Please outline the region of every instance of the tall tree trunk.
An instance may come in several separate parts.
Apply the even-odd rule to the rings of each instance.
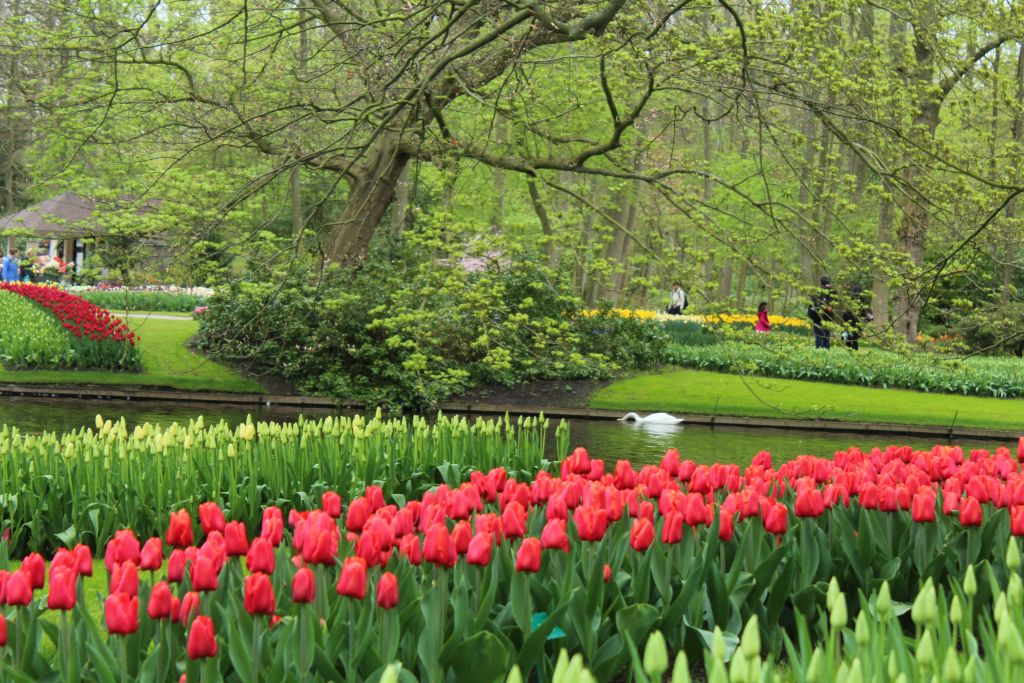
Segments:
[[[876,325],[884,330],[889,324],[889,302],[890,292],[888,278],[884,271],[875,275],[872,290],[872,310]],[[880,251],[888,251],[892,237],[893,216],[894,206],[891,197],[887,191],[881,202],[875,244]]]
[[[527,177],[527,186],[532,205],[540,223],[544,237],[543,252],[549,266],[554,266],[553,260],[554,250],[553,230],[551,224],[550,219],[539,192],[535,180],[531,177]]]
[[[1013,273],[1015,267],[1017,239],[1020,231],[1016,217],[1017,197],[1015,196],[1008,203],[1005,214],[1004,245],[1001,302],[1004,307],[1009,303],[1012,291]],[[1018,44],[1018,55],[1016,69],[1016,92],[1012,131],[1011,130],[1015,151],[1018,157],[1024,153],[1024,86],[1024,40]],[[1014,168],[1014,182],[1019,184],[1021,176],[1021,168],[1019,164]]]
[[[295,251],[297,255],[302,252],[302,236],[304,228],[303,211],[301,192],[300,166],[297,162],[292,168],[290,174],[290,197],[291,211],[292,233]]]
[[[365,164],[358,169],[349,180],[349,191],[345,207],[339,217],[334,223],[324,251],[329,260],[346,264],[358,264],[365,261],[373,235],[394,198],[399,179],[409,160],[408,156],[400,151],[394,138],[383,134],[368,152]]]
[[[817,132],[817,123],[812,112],[807,111],[803,127],[803,133],[805,137],[803,156],[803,165],[800,176],[800,184],[798,194],[798,205],[800,213],[800,223],[797,227],[796,233],[800,236],[801,269],[803,280],[806,284],[814,284],[817,280],[815,256],[813,251],[815,228],[812,209],[813,205],[811,186],[811,176],[814,157],[814,145]]]
[[[399,176],[391,215],[391,241],[396,244],[400,241],[407,223],[410,194],[410,164],[407,163]]]

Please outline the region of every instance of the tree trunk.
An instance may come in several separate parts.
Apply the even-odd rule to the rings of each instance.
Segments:
[[[349,179],[349,192],[345,207],[338,219],[334,222],[325,250],[328,259],[339,263],[357,265],[366,259],[374,232],[394,199],[399,179],[409,160],[408,156],[400,151],[394,139],[389,136],[381,136],[368,153],[366,164],[353,172],[353,177]]]
[[[290,194],[292,233],[294,244],[294,248],[297,255],[302,252],[302,236],[304,228],[303,213],[301,193],[300,165],[296,163],[292,168],[290,175]]]
[[[553,267],[554,247],[552,226],[546,209],[543,203],[536,185],[535,180],[531,177],[527,177],[527,186],[532,205],[540,223],[544,237],[543,252],[546,258],[548,265]]]
[[[876,325],[883,329],[889,325],[889,299],[890,295],[888,277],[884,271],[875,275],[872,290],[872,310]],[[878,226],[875,241],[878,249],[884,252],[888,250],[892,236],[893,214],[893,203],[891,198],[887,193],[881,203]]]
[[[800,241],[801,267],[803,279],[806,284],[813,284],[817,282],[816,267],[813,249],[814,241],[814,223],[812,211],[811,172],[814,159],[814,143],[817,132],[817,125],[812,112],[807,111],[803,129],[805,140],[803,154],[803,167],[801,171],[798,195],[798,203],[801,224],[797,228],[796,233],[801,236]]]
[[[1017,197],[1015,196],[1008,203],[1005,214],[1004,245],[1001,302],[1004,307],[1009,303],[1012,291],[1013,271],[1015,267],[1016,240],[1019,229],[1017,225],[1016,216]],[[1024,139],[1024,41],[1019,43],[1016,70],[1016,81],[1017,85],[1012,130],[1012,137],[1016,153],[1020,155],[1024,150],[1022,146]],[[1019,183],[1021,175],[1021,167],[1017,165],[1014,171],[1014,182]]]

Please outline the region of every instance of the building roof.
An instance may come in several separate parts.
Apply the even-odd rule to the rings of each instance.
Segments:
[[[120,207],[108,204],[101,204],[99,208],[94,200],[69,191],[20,211],[0,217],[0,232],[28,231],[39,237],[50,238],[74,238],[101,235],[107,231],[102,218],[103,213]],[[128,205],[138,204],[135,214],[139,215],[153,211],[159,207],[161,200],[152,199],[141,202],[132,197],[123,197],[119,200]]]

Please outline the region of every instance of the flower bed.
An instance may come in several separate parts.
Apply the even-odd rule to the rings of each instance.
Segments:
[[[885,593],[864,608],[880,621],[874,654],[901,630],[893,622],[916,597],[910,619],[921,628],[935,628],[917,644],[917,664],[925,674],[935,667],[923,642],[949,632],[933,586],[987,566],[989,589],[1012,586],[1002,611],[1021,608],[1019,536],[1024,534],[1024,438],[1015,455],[1005,448],[964,454],[959,448],[847,450],[830,459],[802,456],[775,469],[768,453],[759,453],[744,471],[735,466],[698,466],[670,450],[659,465],[636,470],[623,460],[610,469],[579,448],[552,473],[545,469],[520,482],[503,468],[472,472],[467,482],[438,485],[421,496],[393,496],[390,505],[381,487],[371,485],[346,502],[333,489],[322,492],[317,509],[263,508],[256,523],[229,522],[220,505],[212,501],[172,512],[160,536],[141,541],[129,530],[118,530],[103,551],[111,588],[104,600],[105,636],[91,618],[80,575],[93,571],[87,546],[58,551],[51,562],[46,605],[33,591],[45,587],[46,569],[42,556],[25,557],[18,570],[0,577],[9,624],[4,666],[29,678],[80,676],[87,679],[167,680],[184,671],[190,680],[282,680],[287,675],[332,680],[376,680],[395,659],[425,680],[501,681],[511,666],[549,678],[558,648],[580,653],[598,681],[620,675],[657,625],[669,650],[699,652],[711,642],[715,668],[736,652],[743,624],[759,624],[744,641],[742,668],[764,653],[774,658],[787,649],[797,670],[823,667],[803,680],[837,680],[838,637],[849,621],[846,595]],[[830,639],[825,664],[804,664],[793,645],[807,630]],[[980,641],[1016,643],[996,606],[999,634],[986,641],[984,613]],[[72,613],[47,627],[40,618],[46,609]],[[36,644],[52,640],[57,656],[42,658]],[[732,681],[752,680],[739,665],[729,665]]]
[[[868,349],[855,353],[839,346],[829,351],[812,348],[809,339],[798,346],[786,339],[758,339],[758,344],[733,341],[723,341],[712,346],[677,344],[670,347],[667,354],[669,362],[680,366],[737,373],[748,373],[772,377],[825,381],[846,384],[1007,398],[1024,396],[1024,364],[1018,358],[976,357],[964,360],[944,359],[932,354],[922,353],[903,355],[876,349]]]
[[[60,368],[72,366],[74,359],[70,337],[57,320],[50,314],[30,301],[12,292],[0,290],[0,361],[6,369]]]
[[[191,312],[197,307],[205,305],[214,291],[207,288],[186,289],[170,288],[157,289],[147,288],[143,289],[133,288],[68,288],[89,302],[110,310],[133,310],[167,312]]]
[[[6,282],[0,284],[0,288],[18,295],[50,311],[67,332],[72,354],[66,367],[104,369],[137,370],[141,365],[140,356],[136,345],[137,337],[122,320],[112,315],[108,311],[55,287]]]
[[[261,508],[268,503],[304,509],[329,487],[346,496],[378,481],[389,495],[416,497],[441,480],[458,486],[472,468],[487,470],[500,464],[531,477],[541,466],[548,421],[534,418],[490,422],[440,417],[431,425],[422,419],[368,420],[358,417],[302,420],[292,424],[243,424],[234,429],[223,422],[207,426],[202,419],[164,428],[149,424],[128,429],[123,422],[98,420],[96,428],[65,434],[25,434],[5,426],[0,429],[0,500],[19,502],[0,508],[13,552],[49,551],[71,532],[94,548],[120,527],[130,527],[140,534],[159,534],[170,509],[185,502],[196,503],[208,498],[220,500],[232,516],[251,527],[259,522]],[[558,431],[563,449],[567,439],[567,426]]]

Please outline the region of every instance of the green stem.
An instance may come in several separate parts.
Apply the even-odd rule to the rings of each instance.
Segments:
[[[259,672],[261,667],[260,644],[261,646],[260,629],[260,623],[254,619],[252,626],[253,631],[252,640],[253,672],[255,683],[259,682]]]
[[[127,636],[120,636],[120,649],[121,671],[121,677],[122,683],[127,683],[128,679],[128,668],[127,645]]]
[[[65,678],[71,683],[69,662],[70,654],[70,634],[68,626],[66,610],[61,610],[60,616],[61,622],[61,654]]]
[[[300,643],[301,653],[300,658],[301,678],[303,681],[307,680],[308,672],[308,665],[306,661],[306,645],[308,636],[307,629],[307,619],[305,613],[309,606],[304,606],[300,612]]]

